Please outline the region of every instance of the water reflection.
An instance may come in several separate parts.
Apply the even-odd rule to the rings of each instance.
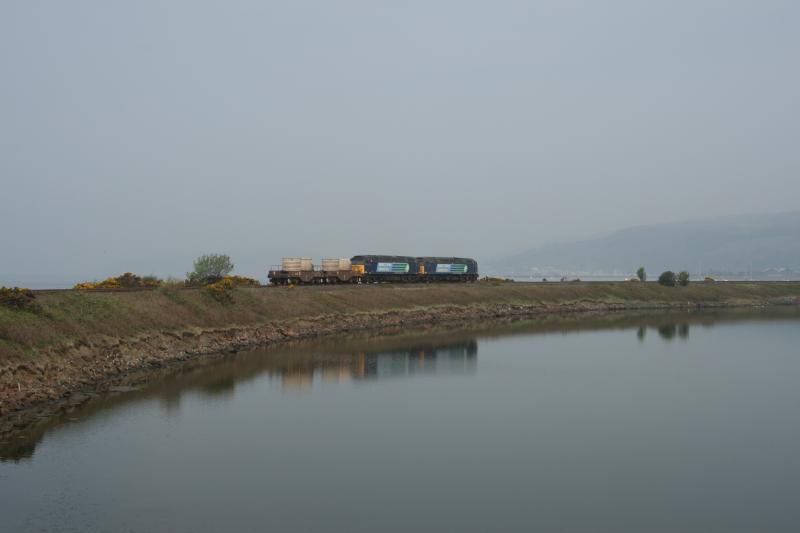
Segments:
[[[655,328],[660,338],[666,341],[672,341],[676,336],[684,340],[688,339],[689,335],[690,325],[687,323],[666,322],[655,326]],[[638,341],[644,341],[646,336],[647,327],[641,325],[637,330],[636,334]]]
[[[97,397],[78,408],[71,408],[52,416],[40,415],[40,421],[26,428],[24,432],[10,432],[0,435],[0,461],[16,461],[32,457],[37,444],[47,432],[57,426],[88,420],[101,411],[112,409],[126,403],[156,398],[165,412],[179,412],[182,398],[191,393],[199,393],[211,401],[229,401],[235,394],[237,386],[262,377],[288,391],[305,391],[317,386],[361,380],[365,381],[416,377],[428,375],[468,375],[477,372],[478,341],[473,337],[463,339],[463,332],[454,337],[450,335],[432,338],[429,342],[399,338],[349,340],[323,343],[300,342],[293,345],[262,349],[231,355],[209,362],[200,361],[153,378],[153,385],[128,393]]]
[[[278,380],[285,390],[302,390],[326,383],[334,383],[355,380],[369,380],[428,375],[461,374],[471,374],[476,371],[477,365],[478,343],[474,338],[462,342],[441,345],[433,344],[426,344],[404,349],[397,349],[385,351],[362,351],[354,353],[314,353],[298,357],[296,353],[278,354],[271,358],[271,363],[265,372],[272,378]]]
[[[477,365],[478,344],[473,338],[463,343],[443,346],[420,346],[407,351],[368,353],[360,353],[350,361],[343,361],[335,368],[322,366],[323,379],[327,374],[335,379],[379,379],[397,377],[408,377],[429,374],[470,374],[475,372]]]
[[[788,308],[765,311],[737,310],[702,312],[604,313],[600,314],[548,315],[526,320],[512,320],[471,325],[468,330],[454,328],[414,334],[402,332],[380,337],[354,337],[312,342],[305,341],[246,352],[208,357],[178,367],[147,374],[148,385],[136,391],[107,395],[91,394],[92,398],[81,406],[68,404],[48,407],[51,411],[38,412],[28,419],[22,429],[8,429],[11,425],[0,426],[0,461],[15,461],[32,457],[38,443],[47,432],[68,424],[78,429],[101,413],[139,402],[156,400],[166,414],[179,413],[183,398],[198,394],[208,402],[230,402],[241,385],[260,379],[285,391],[310,391],[316,388],[355,382],[367,384],[393,379],[451,375],[475,375],[478,369],[477,358],[480,343],[488,339],[520,335],[606,330],[622,330],[634,332],[638,342],[688,340],[691,326],[712,327],[716,322],[796,320],[800,317],[800,309]],[[657,336],[648,336],[648,330],[655,330]]]
[[[297,343],[293,346],[285,346],[256,350],[235,355],[215,364],[213,374],[202,368],[186,368],[166,377],[161,391],[163,399],[173,408],[179,405],[179,396],[190,390],[199,391],[212,399],[225,399],[235,391],[236,385],[264,375],[272,382],[278,382],[284,390],[304,390],[327,383],[419,376],[429,374],[473,374],[477,367],[478,341],[474,338],[453,340],[450,336],[423,343],[405,338],[348,340],[343,342]],[[406,347],[411,341],[416,343]]]

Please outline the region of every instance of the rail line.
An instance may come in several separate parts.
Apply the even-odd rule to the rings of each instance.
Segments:
[[[35,294],[64,293],[72,292],[79,293],[116,293],[157,291],[165,287],[124,287],[118,288],[76,289],[70,288],[30,289]],[[789,285],[800,284],[800,280],[759,280],[747,281],[737,280],[733,281],[719,280],[714,282],[696,281],[689,281],[693,285],[778,285]],[[506,283],[553,285],[631,285],[631,281],[603,280],[583,280],[581,281],[515,281]],[[394,283],[384,282],[377,285],[384,285],[417,287],[431,285],[416,283]],[[306,285],[300,287],[313,290],[326,288],[331,289],[331,285]],[[260,285],[241,288],[258,289],[286,288],[272,285]],[[190,291],[202,289],[204,287],[173,287],[168,290]],[[342,289],[360,286],[343,284],[338,286]],[[657,284],[656,281],[649,281],[645,284]],[[365,286],[371,286],[376,284],[361,284]],[[475,283],[486,283],[480,280]]]

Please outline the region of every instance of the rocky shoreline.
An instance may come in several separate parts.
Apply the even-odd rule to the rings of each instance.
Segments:
[[[331,315],[251,326],[219,328],[189,328],[179,331],[162,331],[125,338],[101,337],[43,350],[36,357],[7,368],[0,377],[0,432],[21,426],[44,411],[58,411],[78,406],[92,395],[147,382],[162,369],[200,358],[289,341],[349,334],[356,332],[379,332],[400,328],[424,329],[449,324],[463,325],[493,319],[533,317],[544,314],[739,307],[764,307],[774,305],[799,305],[800,301],[796,296],[755,302],[707,302],[683,304],[644,302],[610,303],[584,302],[565,304],[511,304],[451,305],[429,308]]]

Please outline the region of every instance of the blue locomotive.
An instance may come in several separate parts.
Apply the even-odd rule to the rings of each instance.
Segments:
[[[476,281],[478,277],[478,271],[477,262],[470,258],[448,257],[425,257],[374,255],[357,255],[351,258],[351,268],[354,273],[360,274],[360,282],[455,282]]]

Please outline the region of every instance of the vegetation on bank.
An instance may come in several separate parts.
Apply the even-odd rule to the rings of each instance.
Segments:
[[[260,283],[254,279],[241,276],[225,276],[215,282],[209,283],[204,287],[208,294],[221,303],[233,303],[231,292],[234,288],[241,287],[259,287]]]
[[[10,288],[4,286],[0,288],[0,306],[5,307],[9,309],[34,312],[38,312],[40,309],[36,302],[35,294],[29,289],[16,287]]]
[[[670,287],[674,287],[677,282],[677,278],[676,274],[672,271],[665,271],[660,275],[658,279],[658,283],[663,286]]]
[[[114,277],[109,277],[101,281],[89,282],[80,282],[72,288],[78,290],[103,289],[140,288],[156,288],[163,285],[165,281],[153,276],[145,276],[141,277],[130,272],[125,273]]]
[[[690,273],[685,270],[681,271],[677,274],[674,272],[669,270],[661,273],[657,281],[661,286],[672,287],[679,286],[684,287],[688,286],[690,281]],[[636,270],[636,277],[630,279],[630,281],[638,281],[645,282],[647,279],[647,274],[645,268],[642,266]],[[707,282],[714,282],[713,278],[706,277],[704,281]]]
[[[658,277],[658,283],[663,286],[672,287],[678,286],[685,287],[689,285],[690,275],[688,271],[682,271],[677,274],[671,271],[665,271]]]
[[[757,304],[782,299],[797,303],[800,299],[800,283],[757,284],[753,283],[708,284],[698,283],[676,289],[648,283],[537,284],[480,282],[472,284],[347,286],[279,288],[252,288],[231,283],[225,282],[225,301],[221,302],[206,288],[174,290],[168,287],[148,291],[128,292],[70,291],[35,295],[36,311],[0,305],[0,370],[5,359],[24,357],[42,348],[90,343],[94,337],[130,337],[149,332],[184,332],[193,328],[211,328],[262,324],[268,322],[310,319],[326,315],[421,309],[439,306],[479,306],[489,304],[509,304],[547,306],[608,304],[649,305],[662,303],[675,305],[729,303]]]
[[[186,279],[181,281],[172,279],[164,280],[160,279],[155,276],[140,276],[129,272],[100,281],[79,283],[74,286],[75,290],[161,288],[174,289],[184,287],[202,287],[216,300],[223,303],[228,303],[232,301],[229,291],[237,287],[255,287],[260,286],[260,282],[256,279],[230,274],[234,267],[229,256],[221,254],[207,254],[199,257],[194,263],[194,270],[186,274]]]
[[[228,255],[222,254],[205,254],[196,259],[193,265],[193,271],[186,274],[186,283],[191,286],[210,285],[221,281],[233,271],[234,265]]]

